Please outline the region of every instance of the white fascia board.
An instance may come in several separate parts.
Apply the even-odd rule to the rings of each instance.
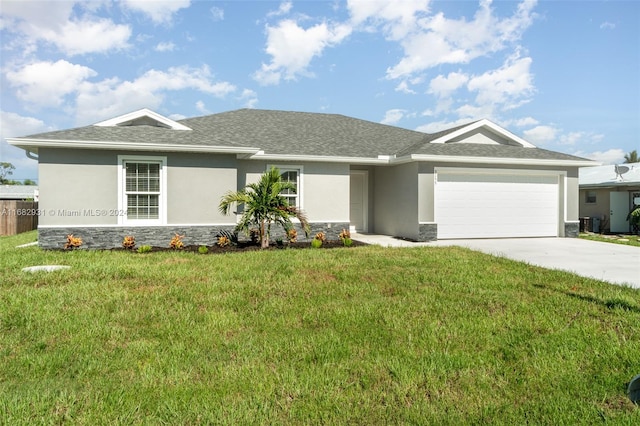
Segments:
[[[144,108],[139,110],[94,124],[94,126],[105,127],[112,127],[146,116],[161,123],[174,130],[193,130],[188,127],[181,124],[164,116],[146,108]]]
[[[410,156],[410,161],[417,161],[440,162],[444,163],[487,164],[516,165],[559,166],[582,167],[588,165],[593,165],[593,161],[587,160],[582,161],[577,160],[543,159],[519,158],[482,157],[466,157],[454,156],[432,155],[422,155],[416,154]]]
[[[193,152],[216,153],[254,154],[259,151],[259,148],[247,147],[233,147],[217,146],[195,145],[161,144],[145,144],[129,142],[103,141],[53,140],[28,139],[7,139],[8,143],[26,150],[34,151],[33,147],[91,149],[126,150],[162,152]]]
[[[537,147],[498,125],[486,119],[482,119],[451,133],[449,133],[441,137],[430,142],[431,143],[445,143],[459,136],[482,127],[486,127],[490,129],[494,132],[514,141],[526,148],[535,148]]]
[[[317,156],[313,155],[297,155],[275,154],[266,154],[262,152],[258,152],[253,155],[249,156],[248,159],[255,160],[283,161],[312,162],[326,162],[339,163],[362,164],[389,164],[389,160],[384,158],[352,157]]]

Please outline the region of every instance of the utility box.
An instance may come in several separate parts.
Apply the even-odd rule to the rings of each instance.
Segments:
[[[591,217],[592,232],[595,233],[600,233],[600,218],[596,217],[592,218]]]

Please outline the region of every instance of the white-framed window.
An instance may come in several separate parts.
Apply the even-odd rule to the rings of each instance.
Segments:
[[[278,168],[281,174],[282,181],[291,183],[297,189],[294,191],[288,189],[280,194],[287,199],[289,206],[294,206],[300,209],[302,208],[302,178],[303,170],[302,166],[280,165],[270,165],[269,168],[274,167]]]
[[[157,225],[166,223],[166,157],[136,156],[119,156],[118,160],[120,169],[118,183],[119,199],[118,213],[119,224],[134,225]]]
[[[592,191],[588,190],[585,193],[585,203],[588,204],[593,204],[597,203],[597,196],[596,191]]]

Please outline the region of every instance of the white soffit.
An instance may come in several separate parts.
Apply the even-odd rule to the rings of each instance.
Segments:
[[[447,134],[430,142],[431,143],[446,143],[471,131],[484,127],[505,138],[513,140],[525,148],[535,148],[537,147],[514,134],[492,122],[486,119],[477,121],[455,131]]]
[[[193,130],[188,127],[181,124],[162,115],[145,108],[94,124],[94,126],[105,127],[111,127],[120,126],[126,123],[146,117],[164,126],[174,130]]]

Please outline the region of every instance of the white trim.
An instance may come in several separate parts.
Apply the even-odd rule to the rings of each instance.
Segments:
[[[199,224],[201,223],[193,224],[172,224],[147,224],[143,226],[132,225],[124,224],[95,224],[73,225],[39,225],[38,228],[46,228],[50,229],[59,228],[59,229],[66,228],[117,228],[124,227],[133,228],[156,227],[163,227],[167,228],[176,227],[209,227],[232,226],[237,225],[234,223],[227,223]]]
[[[193,130],[188,127],[181,124],[164,116],[146,108],[145,108],[129,113],[94,124],[94,126],[103,127],[113,127],[144,117],[148,117],[174,130]]]
[[[7,139],[9,144],[23,148],[30,147],[78,148],[93,149],[128,150],[146,151],[161,152],[196,152],[219,153],[242,154],[253,154],[257,152],[259,148],[244,147],[209,146],[201,145],[160,144],[114,141],[88,141],[66,140],[32,139]]]
[[[134,227],[143,226],[159,226],[166,225],[167,217],[167,192],[168,188],[167,181],[167,157],[161,156],[122,155],[121,155],[118,155],[118,171],[117,175],[118,195],[118,211],[127,210],[126,195],[124,188],[124,181],[126,170],[124,166],[126,162],[137,162],[160,163],[160,183],[159,206],[159,219],[139,220],[129,220],[125,215],[118,215],[118,226],[130,226]]]
[[[447,134],[430,142],[431,143],[445,143],[455,138],[482,127],[486,127],[498,134],[508,139],[510,139],[518,143],[525,148],[536,148],[536,146],[528,142],[498,125],[486,119],[483,119],[470,124],[453,132]]]
[[[434,167],[434,176],[439,172],[448,173],[462,173],[469,174],[492,175],[500,174],[503,175],[511,175],[515,174],[533,176],[537,175],[552,176],[566,176],[568,172],[561,170],[548,170],[526,169],[507,169],[483,168],[461,167]]]
[[[446,163],[482,164],[524,165],[537,166],[561,166],[580,167],[594,164],[589,160],[566,160],[552,159],[510,158],[488,157],[471,157],[449,156],[429,155],[415,154],[410,156],[409,160],[419,161],[427,161],[435,163],[441,162]]]
[[[259,151],[248,157],[248,159],[253,160],[287,161],[308,162],[324,162],[339,163],[362,164],[379,164],[384,165],[389,164],[389,159],[384,159],[368,157],[352,157],[309,155],[268,154],[266,154],[262,151]]]

